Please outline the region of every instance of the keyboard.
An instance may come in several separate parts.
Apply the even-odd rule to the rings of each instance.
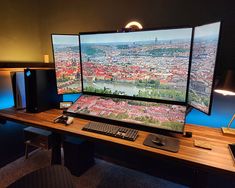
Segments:
[[[135,141],[138,135],[138,130],[133,129],[119,126],[114,125],[105,123],[97,122],[90,122],[81,129],[85,131],[93,132],[101,134],[106,135],[123,139],[133,141]]]

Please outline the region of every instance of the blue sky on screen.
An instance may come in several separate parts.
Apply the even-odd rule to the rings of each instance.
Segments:
[[[216,23],[209,24],[201,26],[196,27],[195,30],[195,38],[206,37],[218,36],[219,34],[220,26],[220,22],[216,22]]]
[[[158,40],[166,40],[185,39],[191,39],[191,35],[192,29],[190,28],[184,28],[182,29],[171,29],[165,30],[145,31],[134,32],[118,33],[112,33],[94,34],[90,34],[80,35],[81,44],[82,43],[102,43],[121,42],[129,42],[146,41],[153,40],[157,37]]]
[[[79,44],[78,35],[52,35],[53,44],[60,45],[68,45],[75,46],[79,46]]]

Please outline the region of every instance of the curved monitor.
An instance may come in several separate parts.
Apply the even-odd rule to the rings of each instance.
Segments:
[[[53,53],[54,57],[56,76],[57,86],[57,90],[58,94],[68,94],[81,92],[81,80],[80,59],[79,38],[79,36],[77,35],[51,34],[52,39]]]
[[[209,24],[201,26],[195,27],[192,51],[191,69],[190,76],[189,90],[188,99],[188,104],[197,109],[205,113],[210,114],[211,105],[212,101],[212,97],[214,78],[214,73],[216,62],[218,42],[219,42],[220,26],[220,21],[215,23]]]
[[[94,93],[132,97],[146,99],[151,99],[173,101],[185,103],[186,99],[190,51],[191,43],[192,28],[182,28],[178,29],[171,29],[151,30],[119,33],[115,32],[105,33],[80,33],[81,60],[83,83],[83,91],[86,93]]]
[[[101,119],[108,120],[114,120],[120,122],[128,123],[128,125],[136,124],[138,125],[156,128],[176,132],[182,133],[184,129],[184,122],[185,118],[186,106],[178,105],[167,104],[152,102],[148,102],[136,100],[132,100],[117,98],[113,98],[101,96],[89,95],[81,95],[80,98],[65,112],[68,112],[78,116],[83,115],[90,117],[94,120],[94,117]]]

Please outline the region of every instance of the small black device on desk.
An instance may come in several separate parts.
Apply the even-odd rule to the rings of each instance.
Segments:
[[[228,144],[229,149],[231,153],[232,157],[235,163],[235,144]]]
[[[66,125],[69,125],[73,123],[73,117],[68,116],[63,114],[64,115],[61,115],[54,119],[54,123],[62,123]]]
[[[121,138],[126,140],[135,141],[138,135],[138,130],[133,129],[119,126],[109,124],[105,123],[97,122],[90,122],[81,129],[85,131],[93,132],[110,136],[115,137]]]
[[[71,101],[61,101],[60,104],[60,109],[67,109],[74,103]]]

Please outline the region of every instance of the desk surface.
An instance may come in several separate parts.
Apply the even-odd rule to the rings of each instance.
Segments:
[[[232,158],[228,148],[228,143],[235,143],[235,137],[225,136],[222,134],[220,129],[206,127],[186,124],[185,130],[193,132],[193,138],[187,138],[180,135],[176,135],[180,141],[180,148],[178,153],[174,153],[154,148],[148,147],[143,145],[144,140],[149,133],[144,131],[139,131],[139,135],[135,142],[125,140],[104,135],[88,132],[81,130],[84,125],[90,121],[78,118],[75,118],[73,124],[66,126],[63,124],[53,123],[53,119],[62,113],[62,110],[52,109],[44,112],[38,113],[27,113],[23,110],[5,109],[0,111],[0,118],[7,120],[10,120],[28,125],[39,127],[49,130],[55,131],[63,133],[73,134],[95,140],[109,142],[145,152],[154,156],[168,158],[172,160],[175,160],[180,162],[207,170],[216,170],[216,171],[229,173],[235,175],[235,165]],[[208,141],[212,146],[212,150],[208,150],[196,147],[192,144],[195,139]]]

